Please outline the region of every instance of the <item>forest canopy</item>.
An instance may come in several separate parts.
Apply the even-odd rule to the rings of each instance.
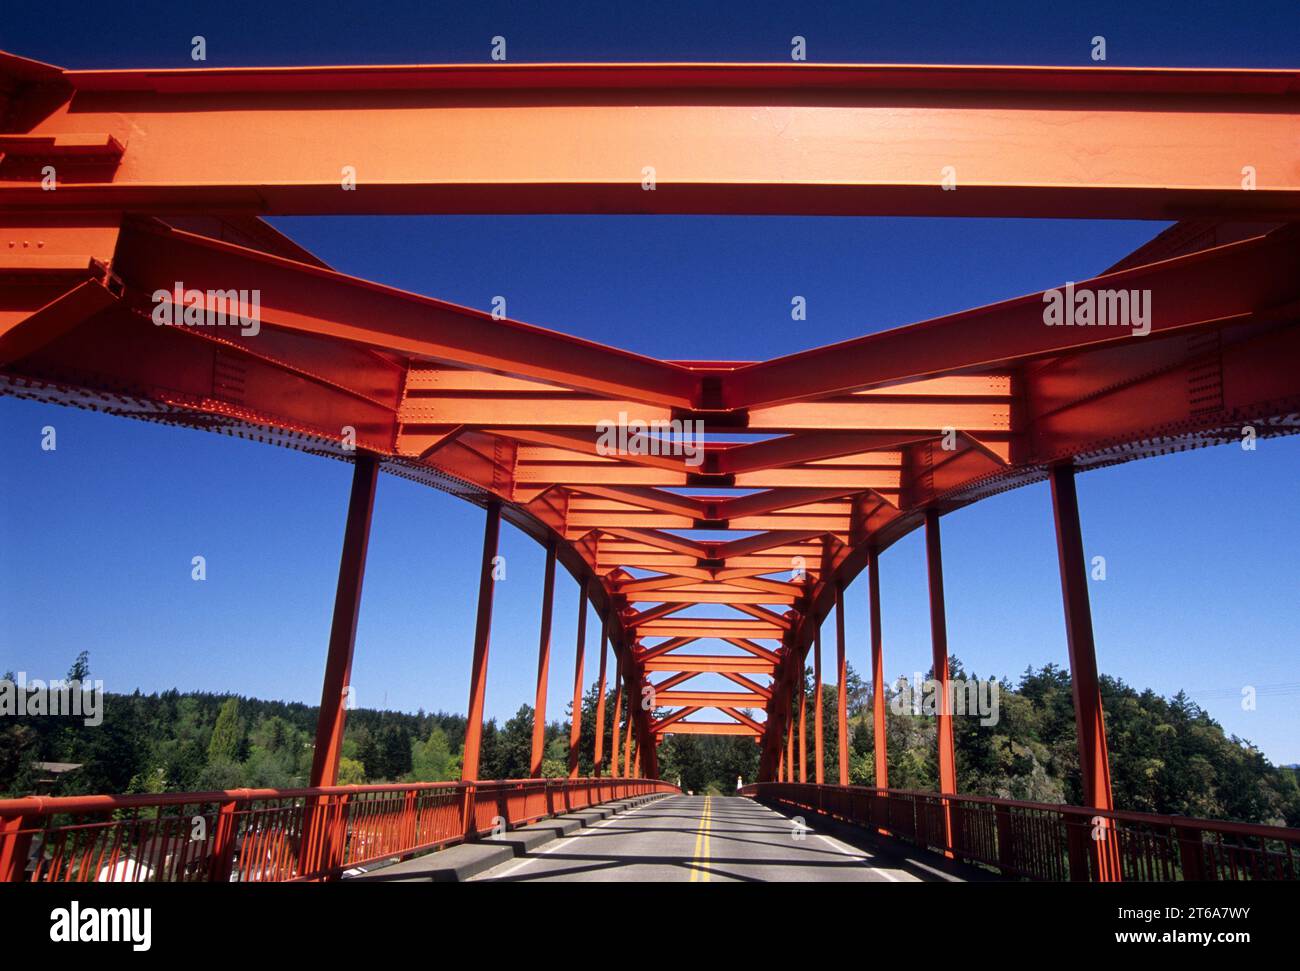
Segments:
[[[75,717],[7,716],[0,720],[0,792],[4,795],[190,791],[251,787],[300,787],[309,784],[317,708],[301,703],[173,690],[155,694],[105,694],[102,725],[88,727]],[[1168,699],[1103,676],[1101,682],[1116,807],[1125,810],[1300,826],[1300,789],[1295,768],[1273,766],[1257,749],[1224,729],[1182,692]],[[1026,670],[1015,683],[1001,679],[997,724],[982,725],[978,717],[954,717],[958,792],[1049,803],[1080,803],[1081,797],[1070,674],[1054,665]],[[339,784],[459,780],[466,723],[464,715],[442,712],[406,713],[359,708],[348,712]],[[747,737],[678,735],[669,737],[659,749],[660,776],[695,792],[732,793],[738,781],[755,781],[759,747]],[[886,723],[891,787],[932,791],[936,783],[935,720],[904,705],[888,705]],[[526,704],[502,725],[490,720],[484,727],[480,776],[489,779],[528,777],[533,713]],[[847,679],[851,784],[874,785],[874,744],[870,687],[850,667]],[[543,776],[566,776],[570,714],[547,725]],[[835,685],[822,685],[825,781],[838,780]],[[593,685],[583,699],[579,773],[592,775],[598,688]],[[807,775],[812,782],[814,687],[807,672]],[[75,660],[68,677],[90,678],[89,659],[83,654]],[[949,660],[953,678],[973,677],[955,657]],[[605,758],[612,749],[612,726],[605,724]],[[51,762],[78,766],[50,776]],[[614,695],[609,691],[605,711],[613,712]]]

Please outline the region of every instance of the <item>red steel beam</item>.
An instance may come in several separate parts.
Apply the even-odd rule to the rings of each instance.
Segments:
[[[544,586],[539,637],[539,650],[530,761],[530,778],[541,778],[545,745],[546,709],[555,578],[556,552],[556,541],[552,538],[547,544],[544,572]]]
[[[887,725],[886,716],[886,690],[884,674],[878,551],[872,546],[868,554],[869,617],[872,655],[873,719],[875,775],[875,786],[880,789],[888,789]]]
[[[843,585],[837,582],[836,587],[837,680],[837,729],[839,773],[839,785],[846,787],[849,783],[849,743],[847,713],[847,669]]]
[[[942,568],[939,512],[931,507],[925,511],[925,533],[932,641],[932,662],[938,693],[936,710],[937,724],[938,784],[940,794],[956,794],[955,750],[952,721],[950,681]],[[950,807],[945,803],[944,809],[945,829],[945,844],[951,848],[952,838]]]
[[[609,642],[609,623],[607,618],[602,616],[600,647],[600,659],[598,681],[598,690],[596,706],[596,719],[594,739],[593,771],[596,776],[601,776],[604,753],[604,731],[605,725],[607,662]]]
[[[656,699],[659,704],[664,706],[733,707],[743,706],[748,707],[763,707],[765,699],[762,694],[754,692],[691,691],[669,691],[658,693]]]
[[[310,781],[312,787],[332,786],[336,783],[346,718],[349,685],[371,522],[377,482],[378,464],[376,457],[368,453],[358,453],[354,467],[325,673],[323,682]]]
[[[824,753],[823,710],[821,634],[820,622],[815,624],[814,633],[814,680],[815,696],[814,729],[815,784],[820,785],[824,784]]]
[[[799,672],[798,690],[799,704],[798,728],[799,738],[799,783],[807,783],[807,686],[802,663]]]
[[[616,662],[616,671],[614,683],[615,693],[615,703],[612,720],[610,774],[617,778],[620,768],[619,762],[621,722],[625,676],[624,652],[617,649],[617,644],[615,648]]]
[[[1129,327],[1046,326],[1044,322],[1045,305],[1042,292],[746,367],[729,376],[725,389],[727,407],[752,409],[921,378],[955,368],[1004,367],[1013,362],[1105,345],[1129,343],[1205,323],[1247,316],[1293,302],[1300,294],[1300,252],[1294,231],[1287,230],[1077,282],[1074,290],[1150,290],[1151,334],[1137,339]],[[941,424],[969,427],[949,419]]]
[[[733,722],[718,723],[714,722],[703,722],[677,721],[661,733],[664,734],[693,734],[760,737],[762,733],[744,724]]]
[[[465,740],[462,761],[462,781],[477,782],[481,747],[489,642],[494,589],[493,562],[497,553],[500,523],[501,505],[496,501],[489,501],[486,508],[484,539],[479,576],[479,591]],[[467,812],[467,826],[472,824]]]
[[[1050,478],[1076,721],[1077,740],[1084,805],[1109,811],[1114,809],[1112,794],[1107,742],[1098,677],[1083,547],[1073,467],[1063,463],[1052,467]],[[1089,851],[1096,881],[1118,881],[1121,877],[1116,831],[1108,820],[1100,816],[1103,839],[1089,839]]]
[[[717,673],[728,672],[748,674],[772,674],[775,668],[775,663],[766,659],[749,656],[701,655],[684,655],[670,654],[643,661],[643,666],[646,671],[674,671],[698,673]]]
[[[579,597],[575,657],[575,668],[569,746],[568,770],[570,778],[579,778],[579,759],[583,710],[582,701],[584,682],[585,643],[588,605],[589,578],[584,577],[579,584]]]
[[[10,116],[29,120],[17,134],[55,139],[75,134],[116,139],[126,151],[83,178],[69,174],[54,194],[11,177],[0,189],[4,207],[266,213],[523,213],[582,212],[1026,216],[1172,219],[1184,215],[1292,219],[1300,212],[1300,176],[1295,165],[1297,74],[1291,70],[788,64],[608,64],[403,66],[67,71],[30,91],[31,103],[50,102],[53,110],[32,111],[21,93]],[[1259,189],[1241,191],[1242,159],[1258,168]],[[594,131],[601,131],[599,150],[574,152]],[[939,188],[949,166],[958,191]],[[356,175],[356,191],[341,191],[348,170]]]
[[[686,370],[645,357],[441,301],[178,230],[132,224],[122,233],[113,267],[145,302],[159,289],[170,292],[178,279],[190,290],[225,290],[236,280],[240,289],[260,290],[262,323],[276,328],[356,342],[399,353],[553,381],[603,394],[625,396],[665,406],[692,407],[697,399],[699,380]]]

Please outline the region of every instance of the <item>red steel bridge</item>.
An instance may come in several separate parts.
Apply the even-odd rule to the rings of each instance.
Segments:
[[[676,790],[658,779],[656,747],[667,734],[749,735],[761,746],[761,778],[744,793],[791,811],[819,813],[1022,878],[1104,880],[1297,877],[1300,831],[1124,813],[1113,805],[1074,477],[1080,471],[1174,451],[1300,431],[1300,75],[1297,71],[781,64],[569,64],[71,71],[0,54],[0,393],[248,438],[354,464],[309,789],[0,801],[0,880],[103,880],[119,860],[153,847],[155,879],[321,879],[363,862],[412,854],[482,834],[498,816],[515,825],[608,800]],[[1046,325],[1040,292],[768,361],[657,360],[339,273],[271,227],[264,215],[411,213],[614,213],[989,216],[1153,219],[1177,224],[1074,292],[1149,294],[1149,333],[1122,326]],[[880,554],[912,529],[925,530],[935,679],[949,684],[940,529],[943,514],[1017,485],[1050,481],[1085,805],[1049,806],[959,795],[950,710],[938,710],[938,792],[890,790],[883,691],[874,691],[875,787],[848,787],[843,590],[864,570],[870,590],[871,683],[883,684]],[[335,786],[377,475],[382,470],[452,493],[486,510],[462,783],[355,787]],[[546,548],[535,712],[546,712],[554,574],[561,564],[581,585],[573,703],[582,703],[586,604],[602,618],[595,778],[578,778],[579,719],[573,720],[568,779],[491,782],[478,779],[497,543],[502,517]],[[260,292],[260,329],[158,325],[158,296],[183,283],[197,311],[219,311],[233,291]],[[602,449],[599,426],[619,419],[643,423],[700,422],[700,456]],[[839,685],[836,725],[808,716],[804,666],[823,683],[822,620],[837,616],[829,680]],[[173,845],[195,813],[211,823],[200,851]],[[838,733],[839,769],[823,779],[823,732]],[[705,671],[727,678],[733,690],[693,690],[689,681]],[[536,719],[531,774],[540,775],[544,715]],[[730,653],[699,653],[707,639]]]

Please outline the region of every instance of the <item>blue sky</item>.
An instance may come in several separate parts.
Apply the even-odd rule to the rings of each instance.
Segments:
[[[0,668],[59,675],[82,648],[111,690],[197,688],[317,702],[351,469],[341,464],[218,436],[0,398]],[[276,219],[277,226],[345,272],[486,309],[502,293],[513,317],[658,356],[704,359],[760,359],[973,306],[1091,275],[1161,230],[1161,223],[1075,221],[653,217]],[[610,5],[386,4],[381,18],[362,4],[328,16],[318,4],[137,5],[81,11],[56,3],[9,11],[0,29],[0,48],[72,67],[187,66],[190,36],[206,36],[210,65],[484,61],[492,35],[506,35],[512,60],[774,60],[786,58],[792,33],[808,37],[810,60],[1086,64],[1091,36],[1106,35],[1110,64],[1297,67],[1300,6],[1210,4],[1080,5],[1068,10],[1002,3],[996,15],[926,4],[754,5],[705,12],[685,4]],[[1257,712],[1240,710],[1239,687],[1295,684],[1300,519],[1294,511],[1300,441],[1286,439],[1141,461],[1079,477],[1086,550],[1107,557],[1108,579],[1090,585],[1101,670],[1166,694],[1186,687],[1231,732],[1255,741],[1275,762],[1300,762],[1295,693],[1261,691]],[[482,512],[445,495],[384,475],[379,489],[353,676],[360,704],[405,709],[465,709]],[[1018,674],[1027,666],[1067,662],[1049,494],[1043,484],[996,496],[943,519],[950,649],[979,674]],[[543,551],[508,527],[502,532],[508,579],[497,587],[487,713],[506,718],[532,696]],[[881,558],[886,662],[890,679],[929,665],[924,553],[916,533]],[[572,675],[577,586],[560,571],[548,716],[562,717]],[[847,593],[850,661],[867,668],[866,584]],[[808,322],[789,321],[791,295],[808,298]],[[40,428],[57,426],[59,450],[40,451]],[[190,558],[207,557],[208,581],[190,581]],[[597,661],[593,619],[586,668],[593,678]]]

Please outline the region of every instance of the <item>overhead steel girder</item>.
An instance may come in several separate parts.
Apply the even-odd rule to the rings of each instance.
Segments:
[[[0,168],[0,197],[5,207],[261,213],[589,212],[1027,216],[1170,219],[1193,215],[1290,219],[1300,213],[1300,172],[1295,153],[1300,86],[1294,71],[792,64],[650,64],[490,65],[57,71],[38,72],[16,99],[28,146],[57,145],[70,167],[56,194],[15,172]],[[96,164],[72,165],[78,152],[102,145]],[[1242,192],[1242,168],[1251,165],[1259,188]]]
[[[609,395],[624,395],[667,405],[690,406],[697,397],[698,379],[683,369],[637,355],[439,301],[176,230],[132,225],[123,231],[114,265],[118,273],[142,294],[171,290],[177,280],[191,290],[225,290],[239,280],[239,289],[260,290],[263,322],[278,329],[330,338],[426,360],[452,361],[463,367],[505,371]]]
[[[1007,365],[1105,346],[1131,345],[1188,328],[1287,309],[1300,295],[1300,250],[1295,232],[1288,230],[1077,282],[1076,291],[1133,290],[1150,292],[1150,335],[1136,338],[1130,327],[1045,326],[1043,292],[753,365],[733,373],[723,395],[729,407],[750,409],[750,418],[779,410],[779,403],[921,379],[945,371]],[[951,426],[968,430],[971,426],[953,420]]]
[[[642,661],[646,672],[661,671],[704,673],[708,672],[719,673],[727,672],[751,674],[771,674],[775,667],[774,663],[768,660],[751,656],[724,656],[667,654]]]
[[[762,731],[750,725],[737,722],[696,722],[681,720],[654,731],[658,734],[664,735],[677,734],[689,734],[731,736],[741,736],[758,738],[762,736]]]

